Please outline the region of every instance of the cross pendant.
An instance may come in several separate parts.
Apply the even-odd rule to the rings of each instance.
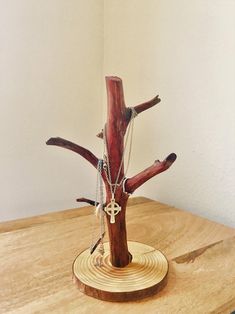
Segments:
[[[105,208],[105,212],[109,215],[110,215],[110,223],[115,223],[115,217],[121,210],[121,208],[118,203],[116,203],[114,198],[112,198],[110,202]]]

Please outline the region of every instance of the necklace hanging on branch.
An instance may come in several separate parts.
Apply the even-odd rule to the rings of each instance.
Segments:
[[[159,291],[165,286],[168,272],[168,261],[161,252],[144,244],[135,242],[127,242],[126,217],[127,202],[130,195],[144,183],[158,174],[168,169],[176,161],[176,154],[171,153],[163,161],[157,160],[145,169],[131,177],[126,178],[127,168],[124,172],[124,155],[127,149],[126,143],[128,138],[130,142],[129,154],[125,156],[129,163],[132,140],[133,118],[137,112],[139,114],[161,102],[159,96],[137,105],[132,109],[126,107],[125,103],[122,80],[115,76],[110,76],[106,78],[107,96],[107,118],[104,130],[97,136],[104,139],[104,145],[106,152],[102,159],[98,159],[91,151],[84,147],[59,137],[50,138],[46,144],[65,148],[77,153],[89,162],[97,171],[97,194],[96,201],[84,198],[76,199],[80,202],[88,202],[91,206],[95,204],[100,226],[98,240],[92,242],[91,248],[80,253],[73,264],[74,278],[80,290],[86,294],[103,300],[116,301],[131,301],[150,296]],[[107,226],[109,237],[109,243],[105,244],[106,254],[103,259],[104,251],[103,247],[104,233],[104,221],[107,217]],[[106,192],[106,199],[104,203],[102,186],[104,182]],[[133,275],[136,271],[136,286],[133,286]],[[149,265],[151,265],[150,282],[148,279]],[[94,271],[93,265],[103,265]],[[99,254],[90,256],[97,248]],[[131,262],[133,267],[127,267]],[[143,265],[142,260],[148,263]],[[113,269],[115,276],[111,274]],[[140,267],[143,272],[139,272]],[[154,254],[145,254],[149,252]]]
[[[107,144],[106,133],[106,129],[104,129],[104,141],[105,153],[104,158],[106,162],[107,167],[105,167],[105,172],[108,184],[109,184],[111,194],[111,198],[110,203],[108,203],[104,209],[106,213],[110,216],[110,223],[115,223],[115,216],[121,211],[121,207],[115,200],[115,194],[117,187],[121,186],[122,184],[124,188],[124,186],[126,174],[129,166],[132,146],[133,132],[134,123],[134,119],[137,115],[137,113],[134,108],[130,108],[131,112],[131,116],[129,125],[128,126],[127,133],[121,160],[117,174],[116,180],[112,184],[111,173],[111,168],[108,153]],[[126,151],[129,138],[130,135],[130,139],[128,157],[126,171],[121,179],[120,177],[119,179],[124,162],[125,153]]]
[[[93,254],[94,252],[97,248],[98,246],[98,252],[100,255],[98,259],[97,260],[97,266],[102,266],[102,262],[103,256],[105,252],[104,251],[103,241],[105,234],[104,210],[104,203],[103,198],[104,200],[103,191],[103,186],[102,175],[101,175],[103,167],[103,161],[104,160],[100,159],[98,160],[97,169],[96,191],[95,210],[95,215],[99,220],[99,229],[100,235],[99,233],[99,238],[94,244],[94,227],[93,225],[92,242],[90,250],[90,254]]]
[[[128,126],[127,133],[120,165],[118,171],[115,183],[112,183],[111,176],[110,164],[107,147],[106,130],[104,130],[104,160],[100,159],[98,160],[97,169],[96,195],[95,208],[95,216],[98,217],[100,225],[100,235],[96,243],[94,240],[94,228],[93,226],[92,242],[90,250],[90,254],[93,254],[97,248],[100,254],[100,258],[97,263],[98,267],[102,265],[102,258],[105,252],[104,251],[103,241],[105,233],[104,210],[110,217],[110,223],[115,223],[115,216],[121,211],[121,207],[115,200],[115,194],[117,187],[123,185],[123,190],[125,193],[125,186],[126,174],[128,170],[129,166],[132,147],[133,133],[134,122],[134,118],[138,115],[134,108],[130,108],[131,112],[130,122]],[[110,204],[109,202],[104,209],[103,193],[102,168],[103,170],[104,168],[107,181],[109,185],[111,193],[111,197]],[[129,137],[130,139],[129,146],[129,150],[127,160],[127,164],[126,171],[120,181],[119,179],[122,167],[124,163],[125,153],[128,145]]]

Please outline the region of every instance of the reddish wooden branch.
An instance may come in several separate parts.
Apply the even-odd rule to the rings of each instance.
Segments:
[[[145,182],[157,174],[168,169],[176,159],[176,155],[172,153],[163,162],[157,161],[151,166],[133,177],[126,180],[124,192],[123,188],[122,183],[125,178],[123,159],[124,161],[124,137],[133,112],[131,108],[127,108],[125,104],[123,88],[121,79],[117,77],[106,77],[106,83],[108,100],[107,121],[103,130],[98,136],[105,139],[106,151],[104,158],[104,167],[101,174],[106,188],[106,199],[107,209],[108,205],[112,205],[114,200],[120,210],[115,216],[115,222],[111,221],[110,214],[106,209],[107,224],[110,242],[110,256],[111,264],[116,267],[124,267],[131,262],[132,257],[128,250],[126,223],[126,206],[129,195],[125,192],[132,193]],[[76,152],[92,164],[96,169],[98,164],[99,159],[88,150],[76,144],[61,138],[52,138],[47,141],[47,145],[53,145],[65,148]],[[134,109],[138,114],[152,107],[160,102],[160,98],[157,96],[149,101],[135,106]],[[80,197],[77,201],[95,205],[95,201]],[[93,251],[98,246],[102,237],[94,244]]]
[[[134,108],[137,114],[138,114],[154,106],[162,100],[159,98],[159,94],[152,99],[148,101],[138,105],[134,106]],[[125,108],[125,112],[126,122],[124,119],[123,124],[123,132],[125,132],[127,126],[130,120],[131,116],[131,112],[130,108]],[[97,134],[97,137],[103,139],[103,130]],[[110,78],[106,78],[107,81]],[[118,80],[118,78],[114,78],[117,80]],[[123,98],[123,93],[122,96]],[[124,101],[123,102],[124,104]]]
[[[98,205],[97,203],[96,205],[96,202],[90,199],[84,198],[79,198],[75,201],[80,202],[84,202],[89,204],[93,206]]]
[[[111,174],[111,181],[114,183],[117,177],[122,158],[124,146],[124,136],[126,129],[125,130],[126,125],[125,120],[126,108],[124,99],[124,95],[122,81],[119,77],[106,77],[107,99],[108,103],[107,108],[107,121],[104,132],[106,132],[107,149],[109,158],[110,165],[112,165],[110,170]],[[124,174],[124,168],[122,165],[120,173],[120,179]]]
[[[126,115],[127,109],[125,105],[123,88],[121,79],[117,77],[106,77],[106,84],[108,100],[107,117],[107,122],[104,129],[106,141],[107,141],[107,151],[110,169],[110,176],[109,180],[112,184],[119,183],[123,180],[124,174],[124,166],[122,162],[124,150],[124,137],[128,123]],[[121,208],[120,213],[115,218],[115,223],[110,223],[110,217],[107,215],[107,222],[110,242],[111,260],[112,265],[116,267],[124,267],[130,263],[131,259],[131,255],[128,251],[125,214],[128,195],[123,192],[121,185],[116,186],[115,190],[109,185],[107,180],[105,181],[106,193],[106,204],[110,203],[112,196],[112,192],[115,193],[114,198]]]
[[[168,169],[173,163],[176,159],[177,158],[176,154],[172,153],[165,159],[165,160],[161,162],[158,160],[152,165],[138,174],[136,175],[131,178],[127,179],[125,186],[125,188],[126,192],[131,194],[139,187],[151,178],[156,175]]]
[[[134,107],[135,110],[138,114],[152,107],[161,101],[161,98],[160,100],[159,95],[158,95],[152,99],[151,100],[135,106]]]
[[[57,138],[51,138],[45,143],[48,145],[53,145],[64,148],[68,149],[75,152],[80,155],[93,165],[95,168],[97,167],[98,159],[95,155],[85,148],[67,140],[59,137],[55,137]]]

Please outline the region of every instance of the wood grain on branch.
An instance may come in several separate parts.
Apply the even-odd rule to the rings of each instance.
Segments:
[[[52,145],[68,149],[69,150],[73,151],[80,155],[93,165],[96,169],[98,163],[98,159],[95,155],[85,148],[67,140],[59,137],[54,137],[56,138],[51,138],[45,143],[48,145]]]
[[[139,187],[151,178],[156,175],[168,169],[173,163],[176,159],[177,158],[176,154],[172,153],[163,161],[158,160],[154,162],[154,164],[149,167],[131,178],[127,179],[125,186],[125,188],[126,192],[131,194]]]

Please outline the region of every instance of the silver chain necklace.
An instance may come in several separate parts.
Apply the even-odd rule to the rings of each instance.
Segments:
[[[107,148],[106,131],[104,129],[104,150],[103,152],[104,160],[100,159],[98,160],[97,169],[96,189],[95,210],[95,216],[99,218],[100,232],[98,240],[94,243],[94,226],[93,224],[92,241],[90,249],[90,255],[98,248],[99,258],[97,259],[96,266],[102,266],[103,262],[104,250],[103,240],[105,235],[104,210],[110,217],[110,222],[115,224],[115,216],[121,211],[121,207],[119,205],[115,200],[115,193],[118,186],[123,185],[123,189],[125,193],[125,186],[124,188],[126,174],[129,167],[131,153],[132,147],[133,129],[134,123],[133,124],[134,118],[138,115],[134,108],[130,108],[131,110],[131,116],[129,124],[125,141],[123,153],[120,165],[118,171],[117,177],[114,184],[111,181],[111,174],[110,165]],[[104,209],[104,198],[103,187],[102,172],[103,168],[105,170],[106,178],[109,185],[112,197],[110,202]],[[126,150],[129,136],[130,134],[130,139],[129,150],[128,154],[127,167],[125,173],[121,179],[119,183],[118,183],[120,175],[124,160],[124,157]]]
[[[104,210],[109,216],[110,214],[110,223],[115,223],[115,216],[121,211],[121,207],[115,200],[115,194],[117,187],[121,186],[125,180],[126,174],[128,170],[129,166],[132,146],[133,133],[134,119],[137,115],[137,113],[134,108],[130,108],[131,110],[131,116],[127,131],[123,152],[121,160],[116,179],[114,183],[112,183],[111,176],[110,164],[107,147],[106,130],[105,128],[104,131],[104,146],[106,154],[104,157],[107,167],[105,168],[105,172],[108,184],[109,184],[111,193],[111,198],[110,203],[108,203]],[[121,171],[124,161],[125,152],[126,152],[129,135],[130,135],[129,153],[128,154],[127,167],[125,172],[122,178],[120,180],[120,175]]]
[[[103,209],[104,205],[103,186],[103,182],[101,172],[102,174],[103,165],[103,161],[104,160],[100,159],[98,160],[97,169],[96,189],[95,210],[95,215],[99,220],[100,230],[99,239],[94,244],[94,231],[95,227],[93,223],[93,228],[91,244],[90,251],[91,254],[95,251],[98,246],[99,245],[100,245],[99,250],[102,256],[104,254],[103,245],[103,239],[105,235],[104,210],[103,212]]]

